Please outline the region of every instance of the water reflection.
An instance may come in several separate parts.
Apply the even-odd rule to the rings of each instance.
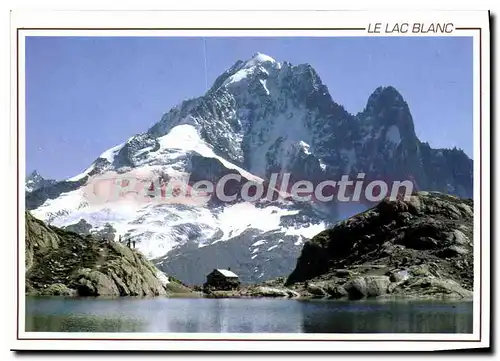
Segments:
[[[354,303],[348,302],[303,301],[303,332],[324,333],[472,333],[473,322],[472,317],[472,303],[414,302],[378,302],[362,301]]]
[[[390,302],[386,303],[374,302],[306,301],[273,299],[207,299],[153,298],[85,299],[39,298],[27,297],[26,302],[26,331],[75,332],[157,332],[268,333],[276,332],[289,333],[306,333],[405,332],[472,332],[472,304],[468,303]]]
[[[155,323],[155,331],[180,332],[220,332],[224,333],[235,332],[249,333],[262,332],[288,332],[292,333],[301,332],[301,305],[295,302],[287,303],[277,302],[271,299],[253,300],[223,299],[198,299],[187,301],[178,299],[177,302],[168,302],[168,306],[175,309],[175,317],[165,313],[162,322]],[[286,306],[286,313],[282,310]]]

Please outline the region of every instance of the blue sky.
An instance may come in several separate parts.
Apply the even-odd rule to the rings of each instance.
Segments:
[[[26,149],[27,172],[37,169],[45,178],[63,179],[76,175],[86,168],[105,150],[124,141],[133,135],[145,131],[173,106],[188,98],[203,95],[207,76],[209,85],[225,70],[239,59],[244,60],[259,52],[266,54],[281,62],[286,60],[293,64],[310,63],[328,87],[333,99],[353,114],[363,109],[370,94],[379,86],[391,85],[398,89],[410,106],[417,134],[422,141],[427,141],[434,147],[461,147],[471,158],[473,151],[473,102],[472,39],[453,37],[387,37],[383,38],[367,37],[323,38],[300,37],[206,38],[207,66],[206,74],[202,38],[110,37],[29,37],[26,41]]]

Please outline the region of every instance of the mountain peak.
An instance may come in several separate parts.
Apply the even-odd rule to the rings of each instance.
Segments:
[[[387,128],[394,126],[398,128],[398,132],[401,132],[401,137],[404,139],[414,141],[416,138],[413,119],[410,112],[409,106],[397,89],[391,86],[384,87],[377,87],[368,99],[366,107],[364,111],[364,118],[368,120],[371,125],[380,126]]]
[[[244,68],[247,68],[260,65],[263,63],[274,63],[272,64],[278,63],[273,58],[265,54],[258,52],[252,56],[252,58],[245,63]]]
[[[29,192],[33,191],[40,187],[51,184],[55,183],[57,181],[50,179],[46,179],[41,176],[38,172],[37,170],[33,170],[30,174],[26,176],[25,183],[25,189],[28,193]]]
[[[246,81],[250,78],[249,75],[267,73],[273,71],[273,69],[280,69],[281,65],[271,57],[263,53],[257,52],[248,60],[238,60],[228,69],[216,79],[210,90],[214,91],[218,90],[221,86],[225,85],[238,83],[242,80]],[[265,69],[263,71],[259,68]]]
[[[39,174],[37,170],[33,170],[27,177],[26,179],[29,180],[39,179],[43,179],[43,177]]]
[[[376,104],[384,106],[395,106],[406,105],[404,98],[398,90],[392,86],[381,86],[376,88],[370,96],[367,103],[367,108]]]

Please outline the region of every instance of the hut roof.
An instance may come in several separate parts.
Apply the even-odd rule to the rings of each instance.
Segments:
[[[216,271],[220,273],[224,276],[228,278],[238,278],[238,276],[236,274],[229,270],[225,269],[216,269]]]

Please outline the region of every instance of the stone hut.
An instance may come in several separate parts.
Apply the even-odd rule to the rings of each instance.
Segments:
[[[233,272],[229,269],[215,269],[210,273],[206,276],[206,282],[204,285],[204,289],[221,290],[228,290],[237,289],[240,284],[239,277]]]

